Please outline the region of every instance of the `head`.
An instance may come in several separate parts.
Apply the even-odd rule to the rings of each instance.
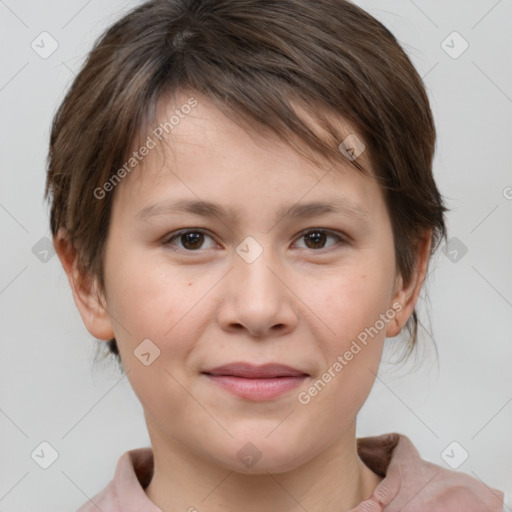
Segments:
[[[51,135],[46,193],[51,199],[51,225],[55,247],[67,274],[83,322],[94,337],[105,342],[124,369],[144,408],[153,437],[172,437],[201,456],[241,469],[230,453],[245,438],[270,453],[268,468],[281,471],[313,456],[341,431],[350,429],[371,388],[385,340],[407,329],[409,353],[417,341],[416,303],[432,255],[445,235],[444,205],[431,171],[436,137],[433,118],[422,80],[392,34],[378,21],[350,2],[326,0],[281,0],[275,3],[249,0],[205,2],[157,0],[139,6],[110,28],[97,42],[54,117]],[[283,398],[256,403],[233,398],[219,405],[218,390],[205,380],[204,370],[233,361],[278,362],[296,367],[309,376],[301,388]],[[298,410],[286,430],[264,438],[282,416],[283,403]],[[326,212],[305,203],[336,203],[340,209]],[[204,413],[209,409],[229,431],[229,436]],[[200,203],[179,211],[170,206],[184,201]],[[317,440],[297,451],[305,437]],[[209,421],[210,430],[190,429]]]

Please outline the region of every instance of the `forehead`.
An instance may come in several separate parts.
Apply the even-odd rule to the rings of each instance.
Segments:
[[[229,117],[204,96],[198,93],[181,93],[161,98],[157,105],[155,122],[142,131],[131,151],[136,151],[146,145],[152,147],[129,176],[123,182],[115,196],[121,196],[134,206],[173,194],[177,197],[199,201],[206,198],[235,207],[235,203],[242,205],[250,198],[260,195],[260,206],[269,207],[279,195],[285,202],[325,198],[326,192],[352,198],[354,205],[374,200],[376,185],[371,178],[360,173],[347,162],[336,165],[317,157],[317,163],[310,161],[274,134],[261,130],[259,126],[240,123],[240,119]],[[353,127],[343,120],[337,120],[341,137],[356,133]],[[321,129],[305,110],[299,113],[315,132],[321,134]],[[366,154],[362,152],[357,161],[372,174],[371,166]]]

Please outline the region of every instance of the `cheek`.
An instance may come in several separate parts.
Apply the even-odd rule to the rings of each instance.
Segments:
[[[342,268],[331,276],[318,281],[313,293],[311,301],[312,307],[328,328],[337,350],[341,349],[361,332],[374,325],[381,315],[389,308],[394,276],[392,270],[392,264],[385,258],[376,258],[369,254],[367,258],[360,258],[357,263]],[[382,327],[379,322],[378,327]]]
[[[355,415],[366,399],[374,382],[382,356],[387,324],[381,317],[388,312],[394,276],[392,271],[394,263],[393,253],[376,255],[369,252],[366,255],[322,283],[315,292],[316,303],[314,307],[325,325],[329,327],[316,335],[322,344],[319,348],[323,353],[325,367],[317,378],[327,383],[324,388],[320,382],[316,387],[322,390],[314,399],[320,409],[331,410],[333,415],[338,415],[338,419],[341,423],[344,417]]]
[[[181,369],[191,349],[191,345],[197,325],[200,297],[204,295],[197,283],[175,269],[170,273],[170,264],[138,254],[132,249],[131,255],[118,260],[110,269],[110,279],[108,284],[110,292],[108,305],[121,358],[133,390],[143,405],[145,410],[155,417],[162,416],[161,421],[170,423],[173,416],[184,409],[190,398],[179,383],[184,381],[183,375],[176,369]],[[158,412],[165,401],[167,411],[163,414]],[[144,362],[144,353],[150,353],[146,360],[147,366]]]
[[[186,361],[196,342],[214,314],[215,305],[209,298],[209,294],[219,279],[218,272],[211,271],[198,276],[194,270],[171,265],[164,255],[137,254],[132,248],[127,257],[120,259],[110,268],[109,295],[109,312],[113,321],[116,338],[125,370],[131,368],[138,373],[142,368],[146,369],[134,355],[143,340],[150,339],[159,349],[154,349],[158,356],[151,365],[152,370],[159,372],[170,378],[164,371],[164,367],[173,373],[177,368],[185,372],[182,362]],[[138,386],[138,376],[134,375],[134,385]],[[113,258],[109,261],[117,261]]]
[[[320,316],[330,329],[322,329],[322,336],[317,336],[325,367],[315,377],[306,393],[311,396],[311,407],[323,414],[328,414],[332,433],[341,426],[347,425],[348,418],[355,418],[371,391],[380,364],[385,337],[386,329],[380,315],[386,313],[389,302],[389,292],[390,280],[388,275],[374,268],[359,272],[354,271],[345,279],[340,278],[318,304],[322,306]],[[318,426],[318,436],[325,435],[322,428]]]
[[[113,316],[121,323],[126,323],[127,330],[135,337],[159,338],[174,326],[190,307],[190,303],[198,300],[196,296],[198,292],[197,287],[189,286],[192,281],[175,269],[170,273],[170,265],[159,258],[151,258],[146,255],[131,248],[123,258],[115,258],[115,253],[111,254],[111,265],[108,285],[109,293],[109,309]],[[121,338],[127,333],[121,332]]]

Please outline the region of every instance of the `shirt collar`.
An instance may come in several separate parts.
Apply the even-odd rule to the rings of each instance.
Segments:
[[[352,512],[397,512],[405,509],[409,512],[423,512],[428,509],[438,512],[451,512],[463,510],[467,512],[502,512],[504,494],[500,491],[490,488],[478,480],[464,473],[449,470],[422,459],[408,437],[397,433],[391,433],[378,436],[357,438],[357,449],[360,458],[370,469],[383,478],[371,496],[359,504]],[[154,463],[152,448],[139,448],[127,452],[120,457],[112,484],[121,510],[125,512],[164,512],[146,497],[144,490],[152,478]]]

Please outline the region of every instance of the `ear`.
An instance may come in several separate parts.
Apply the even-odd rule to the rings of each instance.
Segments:
[[[100,292],[97,278],[87,275],[79,268],[77,255],[75,250],[71,243],[65,230],[61,228],[53,238],[53,245],[67,276],[72,292],[75,303],[81,316],[83,322],[87,329],[96,339],[107,340],[114,338],[114,334],[106,305],[106,301],[102,292]]]
[[[396,282],[394,295],[391,304],[400,303],[402,307],[400,311],[396,308],[396,315],[388,324],[386,332],[386,337],[393,337],[399,334],[402,329],[413,312],[423,284],[426,276],[432,241],[432,230],[428,229],[418,242],[415,265],[414,270],[409,283],[404,285],[402,276],[398,275]]]

